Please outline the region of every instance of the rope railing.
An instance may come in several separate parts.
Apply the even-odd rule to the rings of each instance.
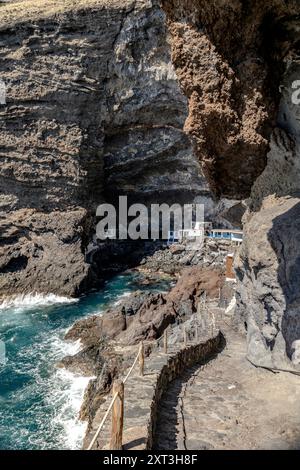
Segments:
[[[113,392],[113,396],[107,410],[104,415],[87,449],[87,450],[91,450],[96,442],[112,409],[113,409],[112,424],[112,430],[110,444],[110,450],[118,450],[122,449],[123,414],[124,412],[124,386],[132,373],[138,361],[140,366],[139,376],[144,376],[144,357],[145,359],[144,348],[145,344],[153,344],[153,341],[142,341],[137,354],[128,372],[123,380],[115,382]],[[207,300],[205,291],[204,298],[199,302],[197,314],[201,316],[202,325],[206,330],[207,324],[206,325],[207,316],[203,324],[203,317],[201,311],[206,314],[211,313],[211,319],[212,335],[216,327],[215,314],[207,307],[211,303],[220,300],[220,294],[218,299],[209,299]],[[164,353],[168,353],[168,327],[164,331],[163,335],[154,342],[159,346],[162,346]],[[184,347],[187,347],[189,336],[185,325],[183,322],[183,340]],[[194,338],[198,343],[199,337],[198,322],[195,326],[195,331]]]
[[[141,348],[143,344],[142,342],[141,345],[139,349],[139,351],[131,367],[128,372],[123,381],[124,385],[126,383],[134,368],[136,364],[139,359],[141,352]]]
[[[117,397],[118,397],[118,393],[115,393],[107,410],[96,432],[87,450],[91,450],[93,447],[99,435],[112,408]]]
[[[138,353],[135,358],[133,363],[125,377],[121,382],[124,386],[131,374],[138,361],[140,362],[140,375],[144,376],[144,342],[141,342]],[[87,450],[92,450],[93,447],[112,409],[115,402],[119,395],[119,392],[116,392],[113,396],[113,397],[107,410],[99,425],[95,434],[90,444],[89,445]]]

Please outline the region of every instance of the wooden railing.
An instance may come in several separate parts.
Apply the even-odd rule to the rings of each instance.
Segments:
[[[112,411],[111,431],[110,442],[109,446],[110,450],[122,450],[124,415],[124,387],[127,381],[138,362],[139,364],[139,375],[144,377],[145,357],[145,343],[143,340],[140,344],[138,352],[128,372],[123,380],[116,380],[113,385],[112,399],[105,414],[104,415],[89,445],[87,450],[92,450],[97,439],[111,411]],[[209,308],[209,304],[220,300],[220,297],[215,299],[206,299],[206,292],[198,305],[198,314],[202,315],[204,311],[206,315],[210,312],[211,318],[211,333],[214,333],[216,326],[215,314]],[[156,340],[159,345],[163,340],[163,351],[167,355],[169,347],[168,343],[169,327],[164,330],[163,336]],[[185,349],[188,344],[188,333],[185,325],[183,322],[183,343]],[[197,323],[195,329],[194,336],[196,343],[199,341],[199,328]],[[200,325],[206,329],[209,326],[203,323]],[[153,345],[153,341],[147,343]]]
[[[144,374],[144,342],[141,342],[138,353],[131,367],[128,372],[123,381],[115,381],[113,388],[113,397],[107,410],[91,442],[88,448],[88,451],[92,449],[106,421],[111,410],[113,409],[112,418],[112,428],[110,444],[110,450],[118,450],[122,449],[123,420],[124,410],[124,386],[138,361],[140,365],[140,375],[143,376]]]

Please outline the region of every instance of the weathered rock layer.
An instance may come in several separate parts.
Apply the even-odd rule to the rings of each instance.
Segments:
[[[238,262],[238,313],[247,326],[249,344],[248,357],[256,364],[278,368],[299,369],[300,316],[298,287],[299,243],[298,211],[299,199],[299,106],[292,103],[292,84],[299,79],[299,24],[300,6],[298,0],[161,0],[109,0],[50,0],[42,6],[30,1],[1,6],[0,32],[1,54],[1,79],[7,84],[7,103],[0,108],[1,127],[0,166],[1,253],[0,296],[18,292],[43,291],[75,295],[97,282],[97,273],[84,257],[91,236],[96,205],[103,200],[114,201],[121,192],[136,202],[211,200],[201,166],[215,195],[238,200],[252,196],[245,220],[245,240]]]
[[[299,188],[299,106],[294,104],[296,82],[299,78],[299,24],[300,4],[295,1],[270,0],[266,1],[213,0],[209,2],[204,0],[162,0],[172,38],[172,58],[181,86],[189,100],[189,116],[184,129],[192,136],[195,150],[213,190],[219,195],[236,198],[251,197],[249,209],[244,219],[245,239],[237,262],[238,284],[238,316],[244,320],[248,335],[248,358],[257,365],[293,370],[299,370],[300,319],[298,279],[299,275],[299,230],[298,222]]]
[[[0,107],[1,129],[0,208],[3,219],[1,238],[1,266],[0,295],[32,291],[61,293],[75,295],[97,281],[97,273],[84,259],[85,250],[92,231],[91,223],[97,205],[104,200],[113,200],[120,194],[129,195],[134,202],[191,202],[195,196],[211,197],[189,139],[182,130],[188,114],[188,103],[179,86],[171,58],[169,39],[164,14],[157,1],[144,0],[68,2],[50,1],[43,7],[25,0],[23,9],[13,4],[1,7],[0,32],[1,54],[1,79],[7,84],[6,104]],[[75,226],[73,235],[61,237],[62,224],[68,234]],[[73,213],[80,214],[75,223]],[[39,249],[34,247],[38,239]],[[17,238],[11,234],[19,232]]]
[[[289,48],[298,41],[290,25],[296,24],[300,6],[297,1],[270,0],[266,1],[214,0],[163,0],[162,4],[168,19],[168,24],[172,37],[172,58],[181,86],[189,100],[189,117],[185,126],[186,132],[193,138],[195,150],[213,189],[219,196],[244,198],[249,196],[252,185],[265,167],[269,140],[271,132],[276,120],[279,98],[278,90],[283,70],[283,60]]]
[[[247,325],[248,337],[248,357],[255,364],[273,368],[300,371],[300,295],[298,286],[300,271],[299,249],[300,243],[300,189],[299,185],[300,171],[300,130],[299,121],[300,113],[299,106],[292,103],[293,82],[300,73],[300,66],[295,63],[289,66],[283,82],[279,119],[279,127],[274,130],[271,141],[271,149],[268,155],[268,163],[266,168],[253,186],[250,209],[245,217],[245,239],[237,264],[239,301],[238,308]]]

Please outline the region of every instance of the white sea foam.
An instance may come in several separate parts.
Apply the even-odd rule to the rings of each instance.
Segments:
[[[89,382],[93,377],[85,377],[77,375],[66,369],[58,369],[55,373],[51,380],[54,392],[49,400],[49,404],[55,402],[56,413],[50,425],[53,430],[59,429],[60,439],[62,444],[62,448],[69,450],[81,449],[87,426],[87,423],[79,420],[78,415],[83,402],[84,393]],[[69,355],[74,355],[80,351],[82,345],[80,340],[73,342],[67,342],[56,336],[51,343],[51,348],[53,356],[57,354],[62,357]]]
[[[0,303],[0,310],[12,308],[25,308],[23,309],[39,306],[46,306],[58,304],[70,303],[74,303],[78,301],[78,299],[76,299],[60,296],[53,294],[49,294],[34,293],[28,294],[20,295],[3,299]]]
[[[64,356],[73,356],[80,352],[80,351],[82,348],[82,343],[80,339],[76,340],[78,341],[64,342],[64,347],[62,348],[64,353]]]
[[[127,292],[126,292],[119,296],[118,300],[112,305],[115,306],[116,306],[120,304],[125,299],[123,298],[129,297],[132,293],[133,292],[129,291]]]
[[[77,300],[50,294],[34,294],[18,296],[0,301],[1,325],[7,336],[7,344],[13,353],[8,362],[9,372],[19,386],[12,391],[10,397],[10,404],[6,401],[1,405],[4,422],[4,433],[7,438],[7,445],[12,448],[47,449],[81,449],[88,423],[80,421],[78,417],[86,388],[92,377],[82,377],[55,366],[64,356],[77,354],[82,347],[81,342],[65,342],[64,338],[68,321],[64,321],[64,304],[71,304]],[[105,291],[98,308],[94,301],[88,309],[85,303],[73,307],[65,307],[73,321],[82,317],[82,307],[86,316],[95,313],[99,313],[99,308],[106,306]],[[62,304],[60,316],[60,309],[51,316],[52,309],[45,308],[57,304]],[[127,290],[120,296],[115,296],[114,300],[119,301],[132,294]],[[26,413],[19,413],[19,403],[26,407]],[[107,295],[107,303],[111,304],[113,294]],[[17,344],[21,338],[20,348]],[[17,405],[12,407],[11,402]]]
[[[66,341],[62,339],[58,335],[54,335],[49,339],[48,343],[52,342],[48,346],[51,355],[54,360],[59,360],[66,356],[73,356],[77,354],[82,348],[82,344],[80,339],[73,341]],[[63,336],[65,336],[67,330],[65,330]]]
[[[90,380],[95,377],[85,377],[77,376],[66,370],[62,369],[57,371],[55,380],[57,388],[60,391],[55,394],[56,396],[49,397],[52,403],[56,400],[58,401],[56,408],[57,412],[51,423],[52,429],[63,428],[60,437],[63,446],[63,448],[72,450],[81,448],[83,440],[87,427],[87,423],[79,420],[78,416],[83,400],[85,390]]]

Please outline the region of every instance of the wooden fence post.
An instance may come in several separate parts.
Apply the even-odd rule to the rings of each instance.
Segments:
[[[140,372],[140,376],[144,376],[144,345],[143,340],[140,345],[139,358],[139,364]]]
[[[113,385],[113,397],[117,393],[118,395],[113,405],[112,412],[112,423],[110,445],[110,450],[122,450],[123,427],[124,415],[124,383],[121,381],[116,381]]]
[[[167,327],[164,331],[164,353],[167,354],[168,352],[168,334]]]

